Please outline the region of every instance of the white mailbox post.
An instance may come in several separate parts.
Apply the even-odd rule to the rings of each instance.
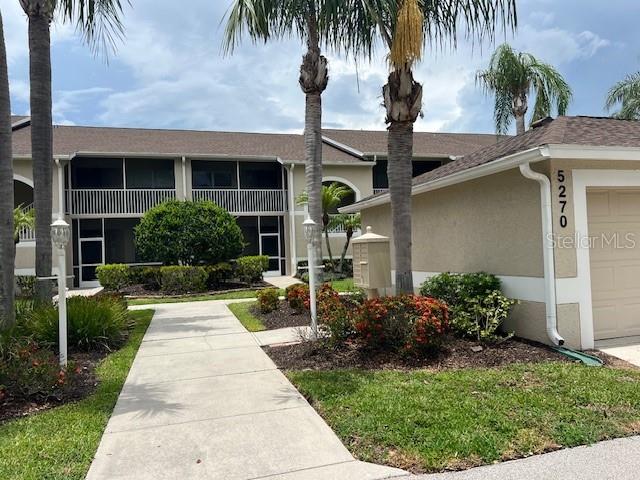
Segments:
[[[377,297],[380,289],[392,287],[391,275],[390,252],[390,242],[389,238],[372,232],[372,228],[368,226],[365,234],[357,238],[352,241],[353,256],[353,271],[354,285],[361,288],[365,289],[369,298]]]

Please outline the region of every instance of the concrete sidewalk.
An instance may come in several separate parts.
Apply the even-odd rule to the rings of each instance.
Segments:
[[[370,480],[404,476],[406,472],[356,461],[315,411],[290,383],[258,345],[255,336],[247,332],[222,301],[210,301],[159,305],[126,381],[88,474],[87,480],[134,480],[247,479],[316,480],[347,479]]]

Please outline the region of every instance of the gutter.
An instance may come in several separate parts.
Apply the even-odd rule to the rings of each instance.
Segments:
[[[551,184],[549,178],[545,175],[532,170],[528,162],[519,166],[520,172],[526,178],[538,182],[540,189],[542,221],[542,229],[544,272],[545,303],[546,311],[546,331],[548,337],[554,345],[561,346],[566,342],[557,330],[557,306],[554,250],[553,241],[553,228],[552,207]]]

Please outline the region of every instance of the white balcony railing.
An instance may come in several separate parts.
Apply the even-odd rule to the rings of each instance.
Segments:
[[[374,188],[373,191],[374,195],[376,194],[383,193],[388,191],[388,188]]]
[[[35,229],[28,227],[21,227],[18,233],[18,237],[20,242],[35,241]],[[34,207],[33,203],[20,209],[26,214],[33,211]]]
[[[68,199],[67,207],[70,214],[75,215],[107,215],[111,214],[140,215],[162,202],[176,198],[176,189],[73,189],[67,191]]]
[[[286,211],[286,192],[282,190],[254,189],[193,189],[192,196],[194,201],[205,200],[211,201],[224,208],[231,213],[274,212],[282,212]]]
[[[346,233],[346,229],[343,224],[339,224],[337,225],[333,225],[335,226],[329,228],[329,233],[334,234],[344,234]],[[354,233],[358,232],[361,230],[359,229],[354,229]],[[353,217],[357,214],[352,214],[349,216]]]

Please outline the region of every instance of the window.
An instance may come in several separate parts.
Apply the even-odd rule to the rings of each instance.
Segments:
[[[376,164],[373,168],[373,189],[385,189],[389,187],[387,174],[388,160],[377,160]],[[442,160],[413,160],[412,165],[412,178],[413,178],[435,169],[442,165]]]
[[[244,236],[245,247],[242,255],[259,255],[259,242],[258,217],[243,217],[237,217],[237,222]]]
[[[282,189],[282,168],[279,163],[265,162],[239,162],[240,189]]]
[[[413,168],[412,177],[414,178],[437,168],[442,165],[442,161],[438,160],[415,160],[411,163]]]
[[[126,187],[132,189],[171,189],[175,188],[175,183],[174,160],[170,159],[145,159],[131,158],[125,160],[126,170]]]
[[[106,263],[136,263],[137,260],[134,237],[134,229],[140,220],[136,218],[124,218],[116,219],[106,218],[104,221],[105,243],[105,259]]]
[[[237,189],[237,163],[229,161],[192,161],[192,188],[198,188],[233,189]]]
[[[72,188],[77,189],[123,189],[123,166],[122,159],[116,158],[78,158],[73,160],[71,164]]]

